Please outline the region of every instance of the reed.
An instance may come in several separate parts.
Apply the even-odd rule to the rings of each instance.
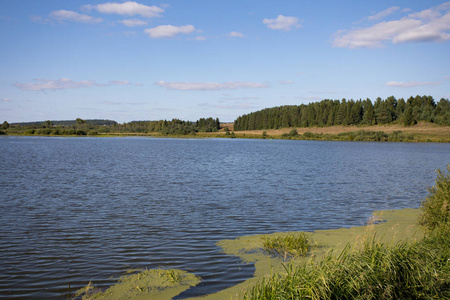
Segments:
[[[265,278],[245,294],[244,298],[249,300],[282,299],[450,299],[450,228],[448,204],[450,200],[450,176],[445,174],[438,170],[438,176],[436,180],[436,186],[430,189],[430,194],[423,203],[424,214],[418,220],[429,229],[426,236],[419,242],[410,243],[406,242],[400,242],[392,245],[383,243],[369,230],[364,238],[362,248],[349,244],[337,255],[332,251],[328,252],[323,259],[316,261],[313,257],[309,262],[296,265],[291,262],[286,265],[283,273],[277,273]],[[450,167],[446,168],[450,174]]]
[[[305,233],[300,233],[298,234],[290,234],[285,236],[271,237],[263,237],[263,249],[270,254],[274,256],[279,256],[284,257],[285,261],[289,257],[306,256],[311,248],[311,242],[308,238]]]

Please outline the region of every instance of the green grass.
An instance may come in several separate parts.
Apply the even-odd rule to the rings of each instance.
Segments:
[[[339,253],[332,251],[328,252],[322,259],[317,261],[313,257],[309,262],[298,264],[290,262],[284,266],[284,272],[277,273],[265,278],[254,286],[243,297],[248,300],[281,299],[450,299],[450,212],[448,207],[450,199],[450,175],[438,170],[436,185],[430,189],[430,194],[422,204],[424,214],[418,219],[428,230],[426,236],[418,242],[400,242],[392,244],[385,243],[374,235],[369,233],[364,239],[364,244],[360,247],[349,244]],[[450,174],[450,167],[446,168]]]
[[[424,213],[419,219],[419,224],[426,226],[430,231],[438,227],[444,226],[450,224],[450,163],[447,167],[447,174],[438,169],[437,171],[437,177],[435,180],[435,185],[429,189],[429,194],[427,198],[422,202],[422,209]]]
[[[285,261],[289,257],[306,256],[311,248],[311,242],[308,238],[305,233],[300,233],[298,234],[290,234],[286,236],[281,236],[269,238],[267,237],[263,237],[263,249],[271,255],[284,257]]]

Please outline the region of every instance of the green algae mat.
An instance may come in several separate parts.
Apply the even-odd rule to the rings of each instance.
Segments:
[[[385,244],[394,244],[400,241],[418,241],[424,237],[424,228],[416,224],[418,216],[422,212],[418,209],[395,210],[377,211],[365,226],[327,230],[320,230],[313,232],[282,232],[265,235],[257,235],[245,236],[232,240],[223,240],[216,243],[226,254],[239,257],[244,263],[255,263],[255,272],[253,277],[237,285],[213,294],[195,298],[208,300],[233,299],[242,299],[245,293],[259,281],[275,272],[283,272],[286,257],[280,257],[272,256],[264,250],[264,241],[270,238],[282,238],[291,235],[305,235],[312,244],[306,256],[291,257],[289,262],[298,263],[306,262],[312,259],[318,260],[331,251],[338,253],[348,246],[356,249],[362,246],[366,240],[374,237]],[[77,292],[76,297],[83,299],[153,299],[160,300],[171,299],[191,287],[200,283],[202,279],[194,274],[179,270],[151,269],[131,270],[130,274],[120,277],[116,284],[105,290],[96,289],[94,285],[90,284]]]

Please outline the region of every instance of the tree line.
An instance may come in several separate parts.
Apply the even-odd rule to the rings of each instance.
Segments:
[[[35,135],[93,135],[113,133],[148,133],[157,132],[164,135],[194,135],[198,132],[217,132],[220,128],[220,122],[218,118],[202,118],[194,122],[188,121],[184,121],[177,119],[153,121],[136,121],[120,124],[115,121],[107,120],[84,120],[78,117],[76,120],[62,121],[51,121],[19,123],[15,123],[9,124],[6,120],[0,127],[6,130],[0,133],[5,133]]]
[[[316,126],[321,127],[337,125],[369,125],[399,123],[407,126],[415,124],[420,121],[425,121],[442,125],[450,126],[450,103],[448,99],[441,99],[437,104],[431,96],[422,96],[410,97],[405,101],[403,98],[397,99],[391,96],[384,100],[378,97],[374,103],[369,99],[356,101],[343,99],[341,100],[331,100],[327,99],[317,102],[308,104],[283,106],[268,108],[238,117],[234,122],[234,130],[250,130],[273,129],[292,127],[311,127]]]

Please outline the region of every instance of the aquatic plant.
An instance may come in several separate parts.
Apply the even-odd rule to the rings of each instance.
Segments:
[[[140,270],[130,270],[126,275],[119,278],[117,284],[105,289],[96,288],[91,282],[83,288],[77,291],[73,298],[86,300],[91,299],[153,299],[159,297],[159,299],[170,299],[191,287],[200,283],[200,278],[194,274],[180,270],[172,269],[142,269]]]
[[[311,247],[311,242],[305,233],[299,233],[297,234],[291,234],[284,236],[270,237],[263,237],[263,249],[272,255],[277,256],[284,256],[285,260],[289,257],[306,256]]]
[[[419,218],[420,222],[432,230],[419,242],[409,243],[405,241],[391,245],[381,242],[373,232],[368,232],[362,247],[355,247],[349,244],[338,255],[332,251],[328,252],[321,260],[317,261],[313,258],[308,262],[299,264],[290,263],[285,266],[284,272],[274,274],[258,283],[245,294],[246,300],[283,299],[450,299],[450,254],[449,215],[450,176],[438,170],[436,185],[429,190],[429,195],[422,204],[424,214]],[[450,166],[446,167],[450,173]]]
[[[412,243],[403,242],[391,246],[372,239],[359,251],[353,251],[349,245],[337,257],[333,252],[329,252],[323,259],[317,262],[313,259],[297,266],[291,263],[285,266],[285,274],[275,274],[256,285],[245,295],[245,299],[386,299],[419,299],[432,298],[428,296],[445,297],[450,296],[449,285],[449,262],[443,261],[442,252],[442,242],[428,241],[429,245],[422,243]],[[429,251],[432,244],[434,251]],[[448,251],[448,237],[446,242]]]

